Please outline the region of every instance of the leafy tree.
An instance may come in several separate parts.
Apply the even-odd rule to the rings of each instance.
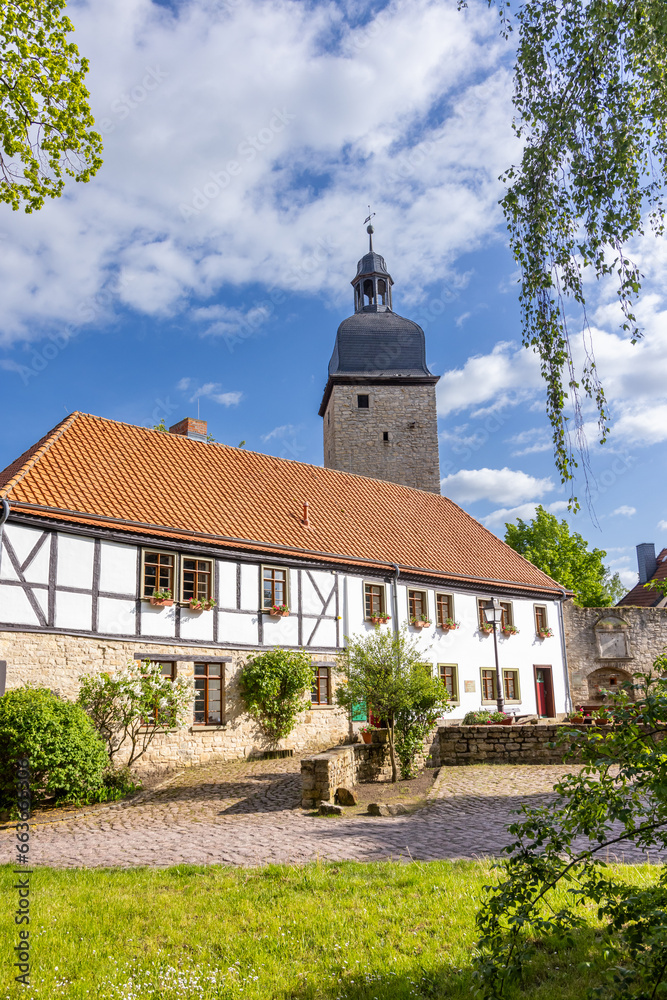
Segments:
[[[628,884],[605,860],[611,852],[619,858],[630,846],[653,855],[667,851],[667,761],[664,745],[667,722],[667,657],[660,657],[653,663],[658,676],[637,674],[634,692],[630,683],[611,699],[612,727],[567,731],[563,737],[571,741],[572,758],[583,764],[580,773],[568,775],[554,786],[556,800],[540,808],[523,807],[523,818],[508,828],[515,840],[506,848],[510,858],[499,866],[498,883],[489,886],[477,922],[481,933],[477,973],[483,997],[491,1000],[512,996],[523,970],[546,942],[552,950],[568,946],[592,909],[601,921],[600,956],[607,962],[604,985],[591,994],[609,1000],[656,1000],[667,995],[667,867],[661,866],[640,886]]]
[[[248,661],[241,672],[241,690],[248,711],[255,718],[264,734],[274,742],[289,735],[294,727],[298,713],[309,707],[311,701],[304,696],[312,686],[314,667],[309,654],[304,651],[289,651],[279,647],[255,656]]]
[[[336,691],[336,702],[350,711],[361,703],[365,704],[370,712],[387,722],[389,747],[393,782],[398,780],[397,744],[401,742],[401,754],[410,770],[418,747],[417,736],[430,718],[437,717],[438,709],[446,709],[447,693],[442,683],[430,675],[430,671],[420,660],[423,654],[404,626],[396,633],[377,626],[372,632],[349,638],[344,652],[337,658],[344,681]]]
[[[126,667],[109,674],[90,674],[82,677],[78,702],[89,716],[106,745],[109,759],[111,763],[124,747],[129,746],[129,755],[126,764],[127,769],[143,755],[160,732],[177,726],[182,722],[185,710],[191,699],[191,684],[186,678],[176,677],[173,681],[161,673],[160,665],[147,661],[129,661]]]
[[[596,548],[589,550],[588,544],[579,533],[571,532],[566,520],[558,521],[554,515],[546,512],[540,504],[536,509],[536,517],[529,521],[518,519],[516,524],[506,524],[505,542],[564,587],[574,592],[576,603],[584,607],[604,607],[616,603],[626,592],[618,574],[611,575],[603,563],[607,551]]]
[[[571,479],[579,461],[587,468],[581,399],[588,397],[597,408],[600,441],[604,443],[609,429],[605,394],[596,369],[593,339],[586,315],[585,281],[615,276],[622,330],[634,342],[642,335],[633,311],[643,277],[629,256],[628,244],[649,230],[660,236],[664,229],[664,180],[667,158],[667,11],[663,0],[498,0],[503,35],[517,34],[514,73],[514,128],[522,143],[522,160],[505,171],[506,192],[501,202],[509,230],[511,248],[521,271],[522,342],[539,354],[553,436],[556,464],[563,482]],[[574,306],[579,310],[583,365],[577,370],[567,316]],[[574,442],[566,410],[568,405],[574,411]]]
[[[0,202],[7,202],[15,211],[24,203],[26,213],[41,208],[46,198],[60,197],[64,187],[66,174],[81,182],[87,182],[101,166],[101,136],[93,130],[94,121],[88,102],[88,93],[83,82],[89,67],[88,60],[80,57],[77,47],[66,38],[74,29],[64,12],[66,0],[5,0],[0,7],[0,49],[2,56],[0,75]]]
[[[36,805],[50,797],[63,801],[99,797],[108,767],[108,759],[103,742],[88,717],[77,704],[60,698],[47,689],[26,687],[7,691],[0,699],[0,809],[11,809],[16,803],[16,764],[20,758],[27,757],[30,763],[32,803]]]

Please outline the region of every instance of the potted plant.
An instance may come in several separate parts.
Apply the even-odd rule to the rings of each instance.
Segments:
[[[289,606],[282,604],[277,604],[270,607],[269,613],[271,617],[285,617],[289,616]]]
[[[418,616],[413,616],[410,620],[410,624],[417,629],[421,629],[431,625],[431,621],[428,616],[423,614]]]
[[[369,723],[361,728],[359,731],[364,743],[369,744],[372,742],[372,735],[374,731],[378,728]]]
[[[458,622],[453,619],[448,617],[444,621],[440,622],[438,626],[445,631],[449,631],[454,630],[460,627],[460,622]]]
[[[206,611],[211,610],[215,607],[217,602],[211,598],[205,598],[201,599],[197,598],[192,598],[189,602],[188,606],[191,611]]]
[[[569,714],[568,719],[569,723],[579,724],[583,724],[584,720],[584,713],[580,710],[577,709],[576,711]]]
[[[607,708],[603,707],[592,714],[595,721],[598,726],[605,726],[610,724],[612,720],[612,716]]]
[[[547,627],[542,629],[538,630],[538,637],[543,640],[550,637],[553,637],[554,634],[552,629]]]
[[[494,628],[493,623],[483,622],[479,624],[479,629],[483,634],[488,635],[492,633]]]
[[[162,590],[156,589],[150,597],[149,601],[152,606],[165,607],[172,606],[174,603],[172,592],[168,589]]]
[[[390,616],[386,614],[380,614],[376,615],[369,615],[369,621],[375,626],[385,624],[390,620]]]
[[[502,626],[501,630],[503,634],[507,637],[514,635],[519,634],[519,630],[513,625],[508,623]]]

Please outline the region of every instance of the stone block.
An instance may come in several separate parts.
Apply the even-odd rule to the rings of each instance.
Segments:
[[[357,797],[351,789],[344,786],[339,786],[336,791],[335,801],[342,806],[353,806],[357,804]]]
[[[384,804],[370,803],[367,809],[368,814],[374,816],[386,816],[390,815],[388,806]]]
[[[319,807],[318,814],[328,816],[340,816],[344,813],[342,807],[334,804],[322,803]]]
[[[407,814],[408,810],[404,805],[399,803],[389,804],[388,803],[387,808],[390,816],[394,816],[399,815],[403,815]]]

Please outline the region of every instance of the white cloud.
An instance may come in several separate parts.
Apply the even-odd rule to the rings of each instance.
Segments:
[[[637,512],[636,508],[631,506],[626,505],[622,505],[611,512],[610,517],[616,516],[633,517]]]
[[[213,0],[168,6],[145,0],[106,4],[83,0],[67,11],[76,23],[76,42],[92,66],[87,82],[105,146],[103,167],[88,185],[69,185],[66,196],[31,215],[5,212],[1,224],[0,286],[3,291],[1,342],[41,337],[48,328],[108,322],[118,303],[149,315],[168,316],[225,288],[259,281],[280,288],[341,295],[350,279],[350,253],[363,250],[358,221],[370,199],[379,214],[378,245],[388,260],[401,261],[400,285],[415,301],[429,282],[456,283],[453,260],[492,238],[500,221],[498,174],[513,157],[517,142],[511,131],[511,74],[501,65],[508,51],[497,30],[497,18],[481,4],[462,12],[437,0],[395,0],[360,28],[357,6],[351,4],[352,21],[346,20],[345,3],[251,0],[232,5]],[[229,315],[213,321],[207,332],[228,334]],[[245,317],[258,304],[250,302],[240,310]]]
[[[261,438],[264,443],[274,439],[282,439],[290,435],[294,435],[299,428],[297,426],[289,424],[277,426]]]
[[[511,342],[498,342],[489,355],[477,355],[469,358],[463,368],[447,371],[440,379],[437,390],[438,414],[443,416],[466,409],[472,409],[471,416],[480,417],[508,406],[513,406],[533,398],[541,386],[538,358],[532,350],[527,350]],[[479,404],[487,404],[484,408]]]
[[[548,478],[539,479],[519,470],[482,468],[477,470],[461,470],[442,479],[441,484],[443,494],[458,503],[469,503],[484,499],[510,504],[517,504],[529,498],[537,499],[554,489],[553,481]]]
[[[667,520],[660,520],[657,526],[659,530],[663,531],[667,531]]]
[[[240,391],[224,392],[217,391],[222,387],[219,383],[207,383],[197,389],[188,401],[193,402],[200,398],[206,398],[224,406],[231,406],[238,405],[244,395]]]
[[[517,519],[532,520],[535,516],[537,504],[533,503],[526,503],[510,508],[500,508],[480,520],[490,531],[503,536],[505,523],[514,523]],[[543,505],[547,512],[557,515],[566,513],[568,505],[566,501],[556,501],[548,505]]]
[[[541,428],[533,428],[521,432],[509,438],[507,442],[516,448],[510,453],[514,457],[520,457],[525,455],[539,453],[552,450],[553,442],[549,438],[547,432]]]

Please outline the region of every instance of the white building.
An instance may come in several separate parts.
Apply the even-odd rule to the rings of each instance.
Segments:
[[[196,695],[186,727],[159,737],[151,761],[192,762],[211,756],[239,757],[262,748],[262,742],[243,708],[238,685],[239,670],[251,652],[279,645],[311,652],[314,672],[312,706],[283,745],[299,749],[322,747],[348,738],[350,721],[333,703],[336,657],[348,636],[372,629],[371,615],[389,615],[388,629],[425,614],[432,624],[413,630],[432,669],[448,686],[455,709],[448,718],[460,718],[469,710],[496,705],[494,639],[480,630],[480,602],[496,596],[503,604],[505,621],[519,631],[497,639],[507,710],[553,716],[568,709],[567,677],[562,640],[562,588],[446,498],[421,490],[205,442],[205,424],[187,419],[167,434],[75,412],[0,475],[0,494],[11,506],[0,549],[0,659],[7,662],[7,685],[39,684],[75,698],[81,674],[122,666],[130,657],[160,661],[166,674],[194,676]],[[211,610],[191,610],[192,597],[216,601]],[[287,605],[288,617],[271,616],[272,604]],[[155,604],[156,589],[170,593],[166,604]],[[447,617],[459,627],[445,629]]]

